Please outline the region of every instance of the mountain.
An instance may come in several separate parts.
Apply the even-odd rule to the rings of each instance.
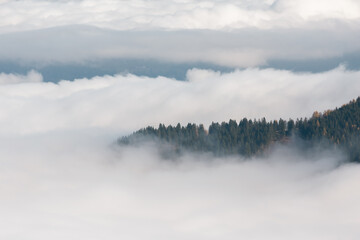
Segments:
[[[338,148],[347,153],[350,161],[356,162],[360,162],[360,97],[346,104],[333,110],[328,110],[322,113],[315,111],[310,119],[304,118],[295,120],[289,119],[288,121],[281,119],[273,121],[268,121],[264,118],[260,120],[250,120],[246,118],[242,119],[239,123],[235,120],[219,123],[213,123],[206,129],[203,124],[198,125],[189,123],[185,127],[178,124],[175,126],[160,124],[158,128],[149,126],[139,130],[130,135],[118,139],[118,144],[122,145],[137,144],[141,144],[147,141],[156,141],[169,144],[177,154],[185,150],[189,151],[206,152],[210,152],[217,156],[240,154],[247,157],[262,154],[273,145],[276,143],[288,144],[294,138],[301,139],[306,147],[309,148],[320,142],[328,147]]]

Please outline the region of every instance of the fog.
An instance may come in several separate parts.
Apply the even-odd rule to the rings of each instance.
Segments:
[[[228,73],[215,72],[210,70],[194,69],[187,72],[187,81],[180,81],[163,77],[152,78],[143,76],[127,75],[101,76],[90,79],[72,79],[61,81],[57,84],[53,83],[41,82],[41,74],[32,71],[27,75],[12,75],[4,74],[0,75],[1,82],[0,89],[0,133],[5,135],[39,133],[43,132],[93,128],[104,129],[113,132],[114,136],[128,133],[149,125],[157,127],[159,123],[172,124],[203,123],[206,127],[213,121],[227,121],[231,118],[239,120],[245,117],[250,119],[266,117],[267,120],[311,117],[314,111],[322,112],[342,105],[357,97],[360,89],[360,71],[350,71],[341,66],[328,72],[314,74],[310,73],[296,73],[271,69],[252,69],[238,70]]]
[[[163,159],[157,145],[146,145],[139,147],[120,147],[115,144],[117,138],[138,128],[161,123],[227,121],[230,117],[238,120],[243,117],[277,117],[310,116],[313,111],[334,108],[357,96],[359,88],[359,72],[346,70],[343,66],[331,71],[317,74],[305,73],[299,74],[271,69],[250,69],[224,74],[208,70],[193,69],[187,73],[187,81],[183,82],[162,77],[154,78],[125,75],[106,76],[70,81],[62,81],[57,84],[41,82],[42,78],[39,73],[31,72],[26,75],[1,74],[0,97],[1,108],[0,119],[0,186],[1,238],[18,240],[27,239],[141,239],[300,239],[359,239],[360,195],[356,188],[360,178],[360,166],[352,164],[344,164],[346,157],[342,152],[318,147],[304,152],[298,145],[296,139],[291,146],[276,146],[263,158],[244,159],[239,156],[216,158],[206,154],[186,153],[178,158]]]
[[[267,157],[244,160],[240,157],[216,158],[206,155],[186,154],[174,161],[162,159],[154,146],[146,146],[139,148],[120,148],[110,144],[112,139],[109,134],[95,130],[88,129],[87,131],[62,131],[1,138],[0,198],[1,226],[0,237],[4,239],[54,239],[120,239],[231,239],[310,239],[359,239],[360,209],[358,204],[360,197],[357,184],[360,180],[360,166],[350,164],[342,164],[344,157],[341,152],[318,149],[312,152],[302,152],[294,148],[279,146]]]
[[[207,153],[184,152],[180,155],[163,157],[164,145],[149,143],[138,146],[118,146],[115,140],[143,127],[163,124],[194,123],[208,125],[213,122],[267,117],[267,120],[311,117],[312,113],[336,108],[359,96],[360,85],[359,56],[359,33],[360,3],[356,0],[254,0],[216,0],[138,0],[134,1],[56,0],[0,0],[0,229],[0,239],[19,240],[99,240],[131,239],[216,240],[260,239],[293,240],[356,240],[360,238],[360,193],[357,188],[360,177],[360,165],[347,162],[347,155],[339,149],[329,149],[319,143],[305,151],[300,140],[293,138],[287,143],[275,144],[262,155],[246,159],[240,156],[215,157]],[[174,79],[181,65],[181,79]]]

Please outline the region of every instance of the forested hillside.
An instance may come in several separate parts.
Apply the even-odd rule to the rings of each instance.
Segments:
[[[158,128],[151,127],[147,127],[134,133],[129,136],[123,137],[118,140],[118,144],[136,144],[148,140],[158,140],[162,142],[166,142],[173,146],[176,152],[184,150],[211,152],[217,156],[233,154],[240,154],[248,157],[256,154],[260,154],[266,149],[274,143],[278,142],[287,143],[294,136],[304,140],[309,146],[320,141],[324,142],[333,147],[338,147],[347,152],[351,161],[360,162],[360,96],[358,98],[343,106],[334,110],[328,110],[323,113],[315,112],[311,118],[303,118],[295,120],[289,119],[288,121],[281,119],[273,121],[268,121],[264,118],[260,120],[253,120],[245,118],[238,122],[234,120],[229,120],[229,122],[213,123],[206,129],[202,124],[198,125],[189,123],[185,127],[178,124],[175,126],[160,124]]]

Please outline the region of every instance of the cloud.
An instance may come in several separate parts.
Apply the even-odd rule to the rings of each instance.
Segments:
[[[42,0],[24,0],[16,1],[0,0],[0,61],[14,61],[16,66],[29,63],[39,66],[55,63],[70,65],[75,62],[85,64],[114,58],[131,59],[147,59],[152,61],[184,63],[203,62],[244,69],[225,73],[195,68],[188,71],[186,82],[164,77],[150,77],[125,74],[98,76],[88,79],[69,79],[54,83],[44,82],[41,73],[34,70],[22,75],[11,73],[0,73],[0,213],[0,239],[88,239],[187,239],[191,240],[214,239],[307,239],[312,240],[359,239],[360,195],[356,189],[360,174],[359,165],[343,164],[345,157],[341,152],[322,149],[304,153],[297,145],[288,147],[278,146],[265,157],[247,161],[239,157],[215,158],[208,155],[186,153],[174,161],[162,160],[156,148],[151,146],[120,148],[113,144],[118,137],[148,125],[187,123],[191,122],[209,124],[213,121],[247,118],[285,119],[311,116],[312,112],[332,109],[358,96],[360,87],[360,71],[349,71],[344,65],[322,73],[295,72],[272,69],[247,68],[266,64],[272,60],[287,61],[300,61],[336,58],[358,51],[360,6],[357,0],[332,1],[284,0],[203,1],[199,0],[148,1]]]
[[[0,83],[1,85],[19,83],[38,82],[42,82],[43,78],[42,79],[42,75],[35,71],[29,71],[27,75],[11,74],[0,73]]]
[[[57,84],[41,82],[32,82],[31,74],[20,78],[29,78],[30,83],[24,83],[0,85],[0,106],[2,110],[0,117],[0,134],[24,134],[75,129],[97,128],[112,131],[114,135],[127,133],[149,125],[156,126],[160,123],[171,124],[194,122],[207,125],[214,121],[226,121],[230,119],[255,118],[265,117],[268,119],[310,117],[315,110],[322,111],[335,108],[357,97],[359,93],[360,85],[359,79],[360,71],[348,71],[342,66],[331,71],[317,74],[305,73],[295,73],[271,69],[255,69],[238,70],[228,73],[221,73],[208,70],[193,69],[187,73],[187,81],[179,81],[163,77],[151,78],[132,75],[122,75],[95,77],[91,79],[79,79],[72,81],[61,81]]]
[[[352,21],[358,21],[360,14],[360,6],[357,0],[330,1],[320,0],[315,3],[311,1],[293,0],[268,0],[250,1],[246,0],[238,1],[229,0],[219,1],[205,1],[201,0],[181,1],[174,0],[170,1],[161,0],[151,1],[142,0],[136,1],[101,1],[87,0],[79,1],[75,0],[65,1],[32,1],[23,1],[1,1],[0,16],[3,20],[0,26],[1,32],[37,29],[74,24],[83,24],[120,30],[157,28],[170,29],[238,29],[252,27],[263,29],[295,27],[303,26],[314,27],[314,23],[325,20]]]
[[[351,28],[346,25],[341,24],[329,29],[320,30],[292,29],[260,30],[256,29],[246,29],[230,32],[201,30],[183,31],[115,31],[107,30],[86,26],[67,26],[36,31],[22,32],[2,35],[0,39],[0,45],[4,46],[0,50],[1,60],[11,60],[17,62],[29,62],[36,66],[50,64],[54,62],[60,62],[68,64],[80,62],[91,66],[91,61],[102,59],[108,60],[113,58],[134,59],[150,59],[162,62],[185,63],[197,63],[202,62],[231,67],[250,67],[263,65],[274,59],[281,59],[285,61],[294,60],[312,60],[333,58],[360,51],[359,35],[360,31]]]
[[[285,10],[288,15],[293,14],[305,20],[317,20],[326,18],[331,19],[347,19],[345,20],[358,19],[360,16],[360,6],[358,2],[350,0],[341,1],[341,2],[333,0],[328,1],[324,0],[316,1],[316,4],[312,1],[308,0],[303,1],[301,0],[291,1],[281,0],[276,2],[276,8],[278,9]]]
[[[109,139],[105,134],[94,131],[72,131],[1,138],[0,181],[1,238],[18,240],[26,238],[39,240],[72,238],[81,239],[185,239],[222,239],[229,240],[242,238],[249,239],[295,239],[324,240],[344,238],[354,240],[360,236],[358,226],[360,209],[357,203],[360,199],[358,192],[354,191],[360,179],[360,169],[358,165],[337,165],[342,158],[340,153],[321,151],[306,156],[287,148],[279,148],[266,159],[254,159],[247,161],[237,157],[224,159],[212,159],[208,156],[185,155],[176,162],[160,160],[154,148],[140,148],[114,149],[107,146]]]
[[[204,1],[200,0],[184,1],[166,1],[162,0],[152,1],[96,1],[92,0],[48,1],[23,1],[7,1],[0,3],[0,17],[5,20],[0,23],[0,60],[20,62],[30,62],[34,65],[50,64],[52,62],[70,63],[104,59],[142,59],[180,63],[209,63],[223,66],[244,68],[265,65],[274,60],[322,60],[338,58],[360,51],[359,38],[360,4],[356,0],[333,1],[316,1],[285,0],[233,1],[229,0],[219,1]]]
[[[0,238],[9,239],[108,239],[212,239],[304,239],[329,240],[343,237],[350,240],[359,238],[359,205],[360,195],[354,190],[359,179],[359,165],[341,164],[345,158],[341,152],[322,150],[303,152],[295,146],[290,148],[279,146],[265,158],[255,158],[248,162],[240,157],[214,158],[208,155],[185,154],[175,161],[167,161],[161,158],[156,148],[149,146],[141,148],[118,148],[112,144],[119,136],[148,125],[156,125],[161,122],[168,124],[195,122],[208,124],[212,121],[257,117],[278,118],[309,116],[315,110],[322,111],[342,104],[358,96],[360,71],[350,71],[341,66],[328,72],[316,74],[253,68],[226,73],[196,69],[187,72],[187,82],[163,77],[154,78],[131,75],[98,76],[91,79],[64,80],[56,84],[41,81],[41,74],[32,71],[25,75],[1,74],[4,84],[0,84],[0,166],[0,210],[2,214]]]

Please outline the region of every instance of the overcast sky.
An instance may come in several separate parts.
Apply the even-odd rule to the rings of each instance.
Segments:
[[[355,0],[345,0],[341,1],[331,0],[319,0],[315,1],[305,0],[257,0],[253,1],[247,0],[238,1],[226,0],[209,1],[197,0],[162,0],[148,1],[144,0],[128,1],[115,1],[107,0],[99,2],[94,0],[67,0],[41,1],[27,0],[13,1],[1,0],[0,14],[2,21],[0,26],[2,32],[9,32],[38,29],[49,27],[77,24],[82,24],[121,30],[140,29],[204,29],[229,30],[253,27],[261,29],[286,28],[308,28],[327,27],[327,22],[345,22],[355,26],[360,16],[360,3]]]
[[[5,61],[25,62],[35,68],[45,64],[56,63],[79,62],[118,58],[127,59],[151,59],[165,62],[190,63],[202,62],[235,68],[265,66],[272,60],[316,60],[324,63],[329,59],[337,58],[337,64],[355,61],[360,66],[359,60],[341,58],[350,53],[359,55],[359,29],[360,3],[354,0],[334,1],[302,1],[298,0],[260,1],[139,1],[71,1],[28,1],[1,1],[0,6],[0,16],[2,20],[0,24],[0,60]]]
[[[177,239],[198,240],[221,239],[332,240],[343,239],[356,240],[360,238],[360,196],[357,190],[360,173],[359,165],[345,163],[347,155],[338,150],[323,149],[320,145],[308,152],[300,150],[297,138],[288,146],[275,146],[266,157],[246,160],[241,157],[216,158],[207,155],[186,153],[175,162],[163,161],[156,146],[121,148],[113,144],[117,138],[149,125],[200,123],[207,125],[214,121],[239,120],[243,118],[292,119],[311,116],[313,112],[337,108],[360,95],[360,2],[356,0],[239,0],[198,1],[194,0],[136,0],[132,1],[50,0],[0,0],[0,238],[13,240],[102,239]]]

